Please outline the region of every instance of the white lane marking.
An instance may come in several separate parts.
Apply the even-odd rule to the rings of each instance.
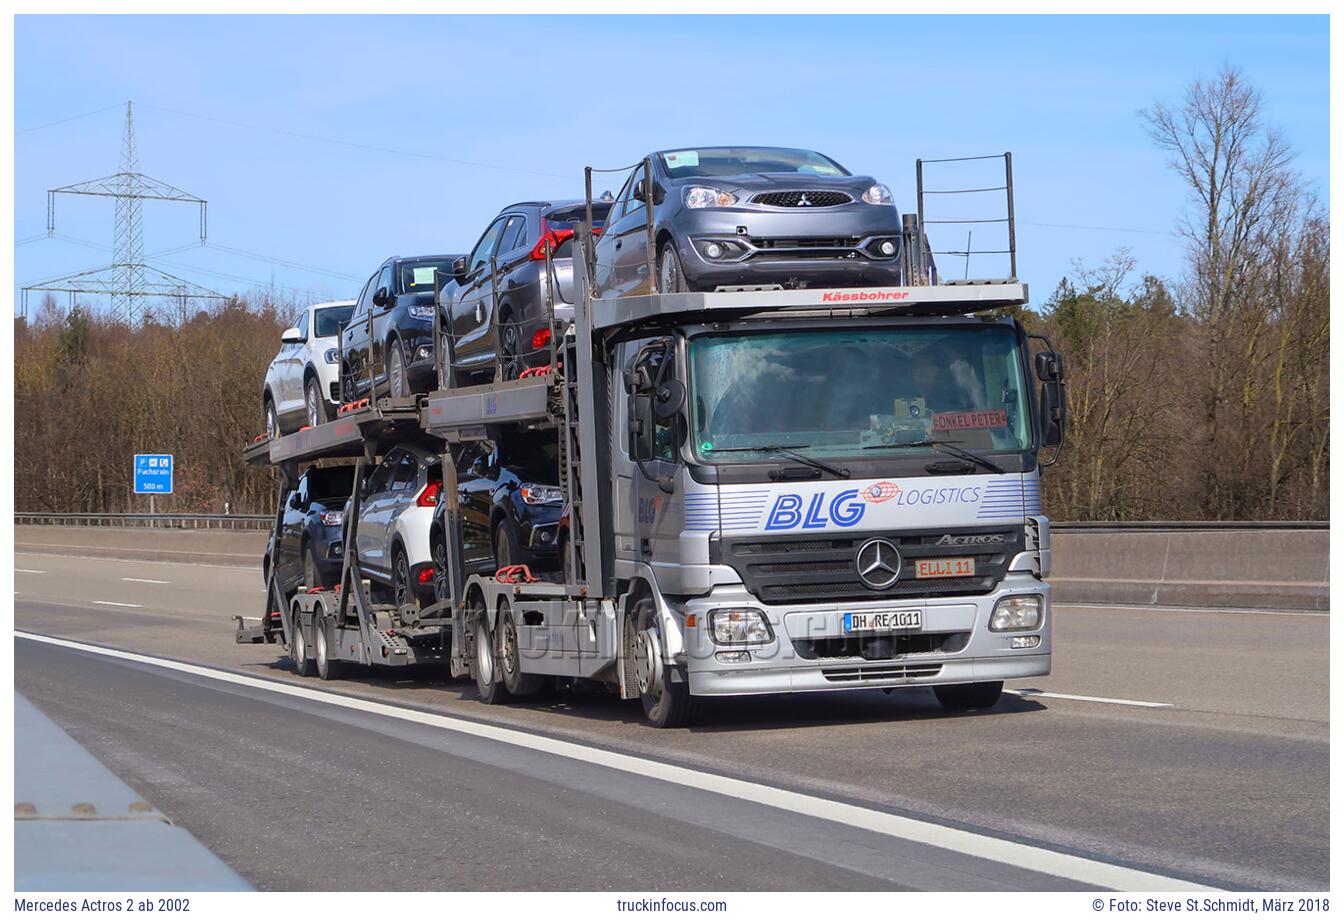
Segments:
[[[190,561],[154,560],[134,558],[127,556],[110,556],[45,552],[35,548],[38,544],[29,544],[29,548],[15,551],[15,556],[34,556],[51,558],[88,560],[111,563],[131,563],[137,565],[153,565],[187,567],[194,568],[198,567],[257,571],[258,565],[251,564],[198,562]],[[53,549],[66,548],[87,550],[93,548],[85,544],[41,544],[42,549]],[[154,552],[178,552],[186,554],[207,555],[218,555],[209,553],[197,554],[193,551],[179,551],[157,550]],[[256,558],[260,561],[263,554],[258,553]]]
[[[125,608],[140,608],[142,605],[137,604],[99,600],[93,600],[93,604]]]
[[[16,568],[13,570],[17,573],[36,574],[45,574],[45,570],[37,570],[21,568]]]
[[[1189,613],[1211,615],[1250,616],[1313,617],[1327,618],[1331,615],[1327,612],[1262,610],[1255,608],[1208,608],[1180,606],[1104,604],[1059,603],[1054,605],[1056,609],[1123,610],[1156,614],[1171,613]]]
[[[163,585],[170,584],[170,582],[165,580],[152,579],[128,577],[122,577],[122,581],[139,583],[156,584]]]
[[[1067,700],[1122,705],[1145,708],[1173,708],[1174,704],[1168,703],[1097,697],[1053,692],[1046,692],[1033,689],[1005,689],[1005,692],[1024,697],[1041,697]]]
[[[1191,882],[989,836],[800,793],[538,735],[519,730],[435,714],[161,658],[16,630],[16,637],[107,657],[140,663],[284,695],[453,731],[678,785],[722,795],[995,862],[1072,880],[1100,888],[1141,891],[1198,891],[1217,890]]]

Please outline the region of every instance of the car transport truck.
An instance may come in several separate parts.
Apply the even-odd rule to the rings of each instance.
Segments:
[[[239,622],[238,641],[283,641],[303,674],[312,655],[321,676],[334,676],[341,661],[393,665],[442,660],[457,677],[471,676],[484,703],[534,696],[561,681],[596,681],[641,704],[650,724],[686,726],[713,697],[879,688],[929,687],[949,710],[994,705],[1006,680],[1049,674],[1051,663],[1050,529],[1040,501],[1040,471],[1058,458],[1066,425],[1062,358],[1045,340],[1031,336],[1011,312],[1028,302],[1027,287],[1015,279],[930,284],[921,227],[908,221],[905,286],[688,292],[605,298],[591,290],[592,238],[580,233],[574,263],[574,318],[552,338],[553,361],[520,379],[434,391],[422,399],[374,399],[332,422],[248,449],[248,459],[291,469],[300,461],[354,455],[361,467],[402,438],[456,444],[522,430],[550,432],[558,440],[558,481],[570,510],[563,573],[543,578],[518,565],[487,575],[463,573],[458,505],[447,502],[439,602],[426,608],[372,603],[349,532],[341,586],[306,586],[291,599],[274,591],[260,627]],[[456,469],[444,459],[444,494],[457,492]],[[449,349],[440,359],[442,381],[452,381]],[[358,527],[358,489],[345,526]]]

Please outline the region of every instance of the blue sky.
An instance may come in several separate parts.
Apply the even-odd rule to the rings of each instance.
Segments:
[[[208,199],[210,243],[319,269],[296,268],[213,248],[187,249],[149,262],[223,293],[270,283],[300,291],[296,297],[351,296],[386,255],[466,251],[499,207],[515,199],[580,197],[583,167],[630,164],[650,150],[699,144],[753,143],[814,148],[891,186],[900,208],[914,210],[914,158],[1014,152],[1020,274],[1041,303],[1076,258],[1093,265],[1125,245],[1142,270],[1170,278],[1181,270],[1181,243],[1169,234],[1186,205],[1184,190],[1147,137],[1137,113],[1157,100],[1178,101],[1187,83],[1231,63],[1263,92],[1267,119],[1286,133],[1303,176],[1328,198],[1328,22],[1325,16],[1000,17],[80,16],[16,16],[15,37],[15,239],[24,240],[46,230],[46,189],[114,173],[125,111],[119,108],[45,127],[48,123],[134,99],[141,171]],[[15,249],[19,283],[105,264],[111,253],[79,243],[42,238]],[[58,202],[57,232],[110,248],[113,217],[110,200],[66,197]],[[146,253],[188,245],[197,239],[197,215],[190,206],[149,203],[145,208]],[[926,184],[977,184],[984,176],[929,173]],[[997,202],[987,199],[948,216],[996,216]],[[935,239],[935,248],[963,248],[965,229]],[[988,228],[977,231],[972,248],[995,248]],[[988,260],[971,274],[993,273]],[[946,275],[962,271],[944,259]]]

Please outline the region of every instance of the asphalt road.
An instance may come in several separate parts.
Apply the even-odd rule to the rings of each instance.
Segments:
[[[1313,890],[1328,887],[1328,617],[1323,614],[1115,608],[1059,608],[1055,624],[1055,674],[1024,684],[990,713],[947,716],[923,690],[847,692],[722,702],[695,729],[661,732],[642,725],[638,704],[602,696],[564,695],[539,703],[486,708],[470,684],[433,673],[358,672],[337,684],[293,678],[281,647],[232,644],[232,614],[257,616],[265,599],[257,569],[16,553],[16,629],[211,667],[223,675],[195,674],[22,639],[16,641],[16,687],[144,796],[262,889],[695,889],[951,889],[1087,887],[1112,865],[1220,887]],[[729,788],[738,780],[795,795],[805,808],[775,807]],[[951,828],[977,843],[974,856],[930,844],[930,829]],[[1079,859],[1080,873],[1037,872],[1059,852]],[[680,766],[706,777],[700,788],[662,776]],[[522,731],[521,742],[483,736],[493,725]],[[581,745],[591,759],[545,750],[559,742]],[[320,692],[299,698],[275,692],[276,683]],[[349,707],[365,700],[396,707],[390,713]],[[631,768],[603,765],[618,754],[640,759]],[[268,682],[260,686],[228,682],[239,674]]]

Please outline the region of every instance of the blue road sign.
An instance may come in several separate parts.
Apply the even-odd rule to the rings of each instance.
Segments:
[[[173,454],[135,454],[134,459],[134,493],[139,494],[171,494],[173,490]]]

